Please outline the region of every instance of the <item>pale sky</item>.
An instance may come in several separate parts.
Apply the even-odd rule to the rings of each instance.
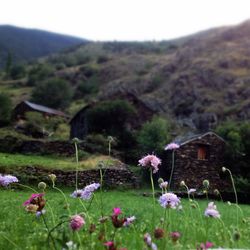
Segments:
[[[0,24],[10,24],[22,27],[43,29],[49,31],[72,35],[98,41],[105,40],[164,40],[183,36],[214,27],[236,24],[246,20],[250,18],[250,0],[0,0]]]

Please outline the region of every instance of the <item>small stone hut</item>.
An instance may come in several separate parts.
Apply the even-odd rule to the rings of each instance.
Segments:
[[[222,168],[224,163],[224,152],[226,144],[224,140],[214,132],[207,132],[202,134],[184,137],[177,138],[174,142],[178,144],[180,147],[174,151],[174,168],[172,180],[171,188],[175,189],[179,189],[181,180],[185,182],[189,188],[195,188],[197,189],[202,188],[202,183],[205,179],[209,180],[210,184],[210,190],[212,191],[215,189],[224,190],[228,186],[226,181],[224,180],[222,172]],[[169,179],[172,163],[172,151],[166,151],[165,159],[160,170],[160,175],[167,180]]]

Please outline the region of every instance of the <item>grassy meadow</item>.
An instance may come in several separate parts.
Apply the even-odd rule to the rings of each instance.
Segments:
[[[250,247],[250,207],[246,205],[240,205],[239,214],[239,220],[237,226],[237,207],[233,204],[229,204],[226,202],[215,202],[217,208],[221,215],[220,219],[212,218],[204,216],[204,211],[207,206],[207,200],[197,200],[197,204],[196,208],[186,199],[180,199],[184,210],[167,209],[165,216],[165,209],[161,207],[157,201],[155,205],[155,215],[152,219],[153,204],[151,196],[143,196],[142,193],[146,190],[129,190],[123,191],[103,190],[102,195],[100,191],[97,191],[92,202],[88,201],[84,201],[70,197],[73,190],[67,189],[63,190],[66,196],[65,197],[58,191],[50,188],[45,195],[46,201],[46,212],[44,216],[48,228],[51,229],[61,221],[67,221],[52,232],[53,237],[55,241],[56,249],[74,249],[66,247],[65,243],[71,240],[81,249],[114,249],[103,246],[103,243],[107,241],[114,241],[118,249],[147,249],[143,239],[143,235],[148,232],[159,249],[195,249],[200,243],[208,241],[213,243],[215,248],[238,248],[245,249]],[[1,206],[0,215],[0,249],[53,249],[47,242],[47,230],[41,217],[37,217],[32,213],[27,213],[21,204],[28,199],[33,192],[28,189],[0,189]],[[113,207],[120,207],[122,210],[122,216],[136,216],[136,219],[133,224],[128,227],[114,228],[111,222],[110,218]],[[84,215],[86,223],[77,233],[70,230],[68,221],[69,215],[74,215],[86,211],[87,208],[88,213]],[[155,239],[152,232],[156,228],[160,228],[164,227],[161,221],[166,215],[165,236],[161,239]],[[169,238],[169,232],[178,231],[181,235],[180,239],[175,243]],[[103,215],[107,216],[108,220],[102,224],[97,221],[101,218],[101,211],[103,211]],[[96,228],[92,234],[89,233],[90,224],[95,224]],[[103,201],[103,209],[100,209],[100,204],[101,196]],[[100,232],[105,232],[103,236]]]

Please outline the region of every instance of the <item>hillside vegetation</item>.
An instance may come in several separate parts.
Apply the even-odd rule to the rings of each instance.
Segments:
[[[41,60],[36,64],[29,65],[26,69],[26,78],[13,81],[0,81],[0,89],[11,95],[15,103],[30,97],[31,92],[37,84],[49,78],[61,78],[71,84],[74,94],[70,105],[66,110],[71,116],[86,103],[95,99],[111,99],[119,93],[133,93],[156,112],[171,118],[183,127],[190,129],[206,130],[215,127],[219,122],[227,119],[240,120],[248,120],[250,116],[250,60],[250,22],[248,21],[240,25],[215,29],[198,33],[191,36],[171,41],[153,42],[91,42],[69,49],[64,52],[50,56]]]
[[[63,49],[82,43],[86,40],[80,38],[43,31],[42,30],[28,29],[21,28],[8,25],[0,25],[0,66],[4,67],[8,57],[8,52],[12,58],[15,62],[26,61],[48,55],[52,53],[55,53]]]

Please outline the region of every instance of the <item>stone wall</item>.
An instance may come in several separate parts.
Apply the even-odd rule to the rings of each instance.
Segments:
[[[51,182],[48,177],[48,175],[53,173],[58,177],[56,182],[58,186],[62,186],[75,187],[75,178],[76,174],[75,171],[68,171],[54,170],[52,171],[35,167],[27,167],[25,168],[20,168],[16,170],[8,170],[5,174],[9,173],[15,175],[20,181],[20,183],[38,184],[41,180],[49,184]],[[103,169],[103,173],[104,185],[111,188],[116,187],[131,187],[135,188],[139,186],[138,180],[130,170],[126,169],[116,169],[106,168],[108,169]],[[94,182],[100,182],[100,169],[95,169],[93,170],[78,171],[78,178],[79,188],[83,188],[85,186]]]
[[[29,154],[35,154],[48,155],[50,154],[68,156],[73,156],[75,153],[75,149],[74,144],[70,141],[56,141],[34,140],[21,140],[15,137],[9,136],[4,138],[0,138],[0,152],[12,153]],[[108,153],[106,148],[100,146],[85,142],[81,142],[78,146],[78,150],[83,150],[92,153],[101,153],[103,154]]]

